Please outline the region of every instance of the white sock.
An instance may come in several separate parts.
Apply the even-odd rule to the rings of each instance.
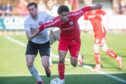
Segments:
[[[117,56],[116,59],[117,61],[120,60],[120,56]]]
[[[101,64],[96,64],[96,67],[101,67]]]
[[[38,81],[42,81],[41,77],[39,76],[37,71],[35,67],[33,65],[30,69],[29,67],[29,70],[34,78]]]
[[[78,66],[80,63],[81,60],[82,62],[82,58],[80,54],[78,56]]]
[[[81,59],[81,55],[79,53],[78,58],[79,59]]]
[[[52,52],[49,59],[49,64],[52,65]]]

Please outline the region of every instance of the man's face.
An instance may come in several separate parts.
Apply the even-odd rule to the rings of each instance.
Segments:
[[[32,17],[36,17],[37,13],[37,8],[33,5],[28,7],[29,12]]]
[[[64,22],[68,22],[69,21],[69,17],[68,12],[63,12],[60,14],[58,15],[60,16],[62,21]]]
[[[54,4],[54,0],[47,0],[47,7],[50,9],[52,9]]]

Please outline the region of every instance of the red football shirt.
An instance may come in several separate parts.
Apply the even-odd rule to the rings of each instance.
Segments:
[[[70,12],[69,15],[69,21],[65,23],[61,21],[60,16],[57,17],[50,21],[45,23],[46,24],[41,25],[39,29],[41,30],[39,31],[43,30],[43,28],[55,27],[59,27],[61,31],[60,38],[60,39],[65,40],[80,40],[80,31],[79,27],[78,20],[85,12],[91,10],[91,8],[89,7],[85,7],[79,10],[74,12]]]
[[[101,38],[105,36],[106,31],[104,27],[105,26],[103,26],[101,21],[102,21],[101,15],[105,15],[105,12],[103,10],[99,9],[96,10],[88,11],[84,14],[84,19],[86,20],[90,20],[91,23],[93,27],[94,33],[96,38]]]

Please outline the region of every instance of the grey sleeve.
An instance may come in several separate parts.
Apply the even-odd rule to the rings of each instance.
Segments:
[[[25,20],[24,25],[25,31],[27,32],[31,32],[30,25],[29,25],[27,20]]]

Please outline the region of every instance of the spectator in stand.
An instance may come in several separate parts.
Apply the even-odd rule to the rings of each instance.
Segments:
[[[46,8],[43,0],[39,0],[38,6],[38,10],[39,12],[43,12],[44,11],[45,13]]]
[[[77,10],[79,7],[79,1],[77,0],[69,0],[70,3],[72,7],[72,10]]]
[[[7,16],[11,16],[12,14],[12,8],[13,8],[11,4],[9,2],[8,4],[4,6],[4,15]]]
[[[0,7],[0,16],[3,16],[4,12],[3,10],[3,6],[1,4]]]
[[[72,10],[72,6],[69,1],[70,0],[65,0],[64,5],[68,6],[69,10],[71,11]]]
[[[119,12],[117,13],[122,14],[124,14],[125,10],[126,11],[125,7],[126,5],[124,1],[125,0],[118,0],[118,6]]]
[[[28,15],[27,4],[28,4],[27,1],[23,0],[20,0],[16,7],[15,8],[15,13],[17,13],[19,15],[24,16]]]

